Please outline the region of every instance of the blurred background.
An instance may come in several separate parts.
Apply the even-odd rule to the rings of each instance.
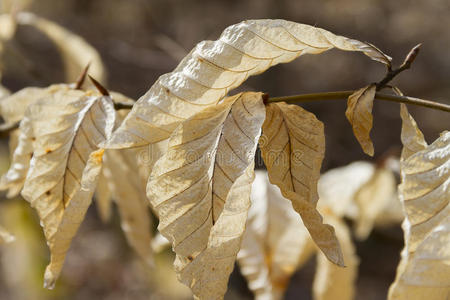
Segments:
[[[338,1],[296,0],[199,1],[187,0],[38,0],[30,3],[28,10],[56,22],[84,38],[99,51],[109,74],[105,86],[135,99],[144,94],[159,76],[174,69],[181,58],[200,41],[217,39],[222,31],[228,26],[246,19],[267,18],[279,18],[317,26],[345,36],[372,43],[394,58],[394,65],[399,65],[410,48],[419,43],[423,43],[421,51],[412,68],[396,78],[393,83],[408,95],[450,104],[450,2],[446,0],[342,0]],[[16,235],[16,243],[0,246],[0,299],[191,299],[188,289],[178,283],[171,268],[173,257],[168,251],[158,255],[155,269],[150,271],[128,247],[121,231],[117,214],[110,224],[102,224],[93,206],[73,242],[61,277],[54,292],[42,289],[42,275],[48,260],[48,252],[36,213],[21,199],[6,199],[3,194],[0,200],[0,223]],[[333,50],[321,55],[301,57],[291,63],[274,67],[263,74],[249,79],[241,89],[262,91],[274,96],[356,89],[383,78],[385,67],[358,53],[347,53]],[[358,160],[378,160],[387,153],[398,153],[401,148],[399,107],[396,103],[376,102],[374,106],[374,129],[371,135],[375,146],[375,157],[371,158],[363,154],[344,115],[346,107],[344,100],[302,104],[325,123],[327,150],[322,172]],[[3,54],[1,61],[3,65],[2,84],[13,92],[27,86],[43,86],[64,81],[64,64],[56,48],[45,35],[28,26],[20,26],[13,40],[13,48]],[[356,242],[360,263],[356,299],[385,299],[389,285],[393,280],[403,242],[403,235],[399,224],[388,228],[375,229],[366,241]],[[450,128],[449,114],[424,108],[408,107],[430,143],[437,138],[440,132]],[[285,299],[311,299],[311,287],[315,261],[313,259],[293,277]],[[251,293],[236,269],[231,278],[227,299],[252,299]],[[0,143],[0,168],[3,174],[9,166],[7,140],[3,138]]]

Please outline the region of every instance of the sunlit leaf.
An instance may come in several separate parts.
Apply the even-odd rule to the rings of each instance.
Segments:
[[[0,181],[0,190],[8,190],[7,198],[16,197],[20,192],[23,186],[28,170],[33,151],[33,143],[34,137],[31,123],[33,118],[29,110],[29,106],[46,97],[52,97],[58,93],[63,93],[70,90],[70,85],[58,84],[52,85],[46,88],[28,87],[0,100],[0,114],[7,124],[20,123],[19,129],[13,131],[10,135],[9,146],[11,154],[11,166],[7,173],[3,175]]]
[[[397,188],[397,183],[394,174],[388,169],[384,167],[378,167],[375,171],[370,180],[360,187],[354,196],[354,200],[358,208],[358,217],[356,220],[356,236],[360,239],[366,239],[370,233],[378,216],[382,214],[383,210],[393,201]]]
[[[239,86],[250,76],[260,74],[272,66],[282,63],[287,63],[304,54],[318,54],[333,48],[349,51],[359,51],[364,53],[375,60],[386,62],[380,51],[365,43],[344,37],[335,35],[327,31],[316,27],[283,20],[249,20],[227,27],[217,41],[204,41],[198,44],[180,63],[173,72],[162,75],[146,94],[139,99],[122,125],[114,134],[107,147],[115,148],[125,148],[152,144],[167,139],[178,124],[207,107],[216,104],[233,89]]]
[[[33,154],[33,150],[34,136],[32,126],[32,117],[30,114],[30,110],[28,110],[28,114],[26,114],[20,123],[18,142],[16,147],[13,153],[11,165],[7,173],[2,176],[0,180],[0,190],[8,190],[7,197],[10,198],[17,196],[22,189],[30,166],[30,162]]]
[[[318,184],[318,191],[320,199],[317,206],[325,206],[332,210],[334,215],[340,217],[348,217],[352,219],[356,219],[358,215],[358,208],[355,204],[355,194],[364,184],[368,182],[375,172],[375,167],[372,163],[363,161],[357,161],[351,163],[348,165],[332,169],[321,175]]]
[[[376,84],[372,84],[368,86],[360,89],[355,92],[348,98],[347,107],[345,114],[352,126],[353,132],[365,153],[371,156],[374,156],[374,149],[373,144],[370,138],[370,133],[373,123],[372,108],[376,90]]]
[[[299,268],[316,252],[316,248],[302,222],[300,217],[292,208],[290,201],[284,198],[277,187],[268,182],[267,173],[263,171],[256,171],[256,175],[252,190],[252,204],[249,212],[246,230],[243,239],[241,248],[238,254],[238,260],[241,272],[247,280],[249,288],[254,294],[256,299],[282,299],[291,277],[295,271]]]
[[[318,253],[317,258],[317,268],[313,284],[313,294],[315,300],[333,300],[337,299],[342,300],[350,300],[354,299],[356,281],[358,270],[359,260],[355,252],[355,248],[351,239],[351,234],[344,221],[332,215],[325,215],[325,220],[331,224],[335,229],[342,248],[345,264],[345,268],[340,267],[330,263],[322,253]]]
[[[147,188],[147,194],[154,209],[160,218],[159,231],[172,243],[172,247],[176,254],[175,267],[180,280],[191,288],[195,296],[201,299],[213,299],[222,298],[226,290],[229,275],[232,271],[244,229],[250,200],[250,190],[253,177],[253,164],[256,147],[265,113],[262,97],[262,93],[242,93],[225,99],[221,104],[206,109],[180,124],[170,138],[168,151],[156,164],[151,174]]]
[[[325,150],[325,143],[324,126],[314,115],[297,106],[284,103],[274,103],[267,106],[266,120],[263,125],[263,134],[259,142],[263,159],[268,171],[270,182],[277,185],[280,189],[284,197],[291,200],[294,209],[301,215],[303,222],[317,245],[325,254],[329,260],[341,266],[344,264],[339,244],[332,227],[324,223],[320,214],[315,208],[318,200],[317,185],[320,174],[320,170]]]
[[[402,119],[402,131],[401,138],[403,145],[402,153],[401,158],[404,160],[408,158],[412,155],[419,151],[426,149],[427,145],[423,134],[418,127],[415,121],[409,113],[405,104],[401,103],[400,106],[400,115]]]
[[[139,150],[131,149],[119,150],[107,150],[105,155],[104,170],[104,174],[113,199],[117,205],[120,217],[122,229],[124,232],[128,242],[144,261],[149,265],[153,265],[153,251],[151,246],[152,238],[152,221],[146,196],[145,183],[139,175],[137,171]]]
[[[291,276],[308,261],[311,256],[317,254],[317,268],[313,286],[314,299],[352,299],[353,295],[358,265],[358,261],[348,228],[340,218],[334,215],[330,207],[322,206],[320,211],[325,215],[325,220],[335,226],[337,235],[341,241],[346,267],[342,268],[330,262],[323,253],[319,252],[302,222],[300,216],[292,209],[292,205],[289,200],[283,197],[279,189],[268,181],[267,173],[263,171],[257,171],[252,191],[252,205],[250,209],[247,225],[238,259],[239,265],[242,273],[246,278],[250,289],[255,295],[255,299],[283,299],[290,280]]]
[[[402,140],[406,149],[402,154],[401,167],[402,182],[400,186],[400,196],[405,212],[405,220],[402,225],[405,235],[405,247],[402,252],[401,261],[397,269],[397,276],[389,291],[389,299],[447,299],[450,293],[450,220],[449,216],[450,210],[450,132],[445,130],[435,142],[426,147],[421,133],[411,116],[407,112],[406,107],[402,107],[402,117],[403,121],[402,134]]]
[[[109,222],[111,218],[112,212],[112,193],[109,186],[107,177],[104,173],[110,172],[103,167],[99,176],[95,193],[95,203],[101,220],[105,223]],[[103,158],[104,164],[107,159],[106,154]]]
[[[102,165],[102,158],[104,150],[97,146],[109,137],[113,128],[115,114],[113,104],[110,97],[90,96],[81,91],[76,90],[58,91],[51,96],[40,101],[30,108],[33,119],[32,125],[35,139],[33,156],[22,194],[38,212],[51,253],[51,260],[46,270],[44,278],[44,285],[51,289],[59,275],[71,241],[84,217],[91,200]]]

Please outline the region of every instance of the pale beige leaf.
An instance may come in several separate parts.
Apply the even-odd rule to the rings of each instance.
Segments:
[[[70,89],[70,85],[60,84],[55,84],[46,88],[28,87],[0,100],[0,115],[5,119],[6,123],[12,123],[21,122],[18,130],[14,130],[10,135],[9,145],[11,156],[11,166],[7,173],[3,175],[0,181],[0,190],[8,190],[7,196],[10,198],[18,195],[22,189],[28,170],[33,151],[33,135],[31,126],[32,118],[31,114],[26,115],[29,106],[46,97],[51,97],[57,93],[61,93]]]
[[[155,253],[159,253],[163,251],[163,250],[167,248],[171,245],[170,241],[161,234],[159,232],[153,237],[151,245],[154,252]]]
[[[95,193],[95,197],[94,197],[98,213],[103,223],[106,223],[110,221],[112,213],[112,193],[110,189],[106,173],[109,171],[103,167],[99,176]],[[103,158],[103,163],[106,164],[108,159],[106,154]]]
[[[249,288],[258,300],[269,299],[282,299],[292,274],[300,267],[316,252],[316,248],[301,220],[299,215],[294,211],[290,202],[282,196],[279,189],[268,182],[267,171],[256,171],[256,177],[252,189],[252,205],[249,211],[246,230],[243,239],[241,248],[238,254],[238,260],[241,272],[246,277]]]
[[[0,100],[0,114],[6,123],[15,123],[20,121],[24,116],[26,110],[28,106],[36,102],[40,99],[53,93],[65,88],[70,88],[65,85],[53,85],[47,88],[31,87],[25,88],[11,95]]]
[[[268,197],[267,193],[268,185],[268,180],[266,172],[256,170],[254,180],[251,191],[251,206],[249,210],[246,226],[242,241],[241,247],[238,253],[237,258],[241,274],[246,278],[249,289],[253,292],[255,299],[261,300],[266,299],[270,299],[273,295],[273,288],[269,276],[269,259],[266,258],[268,254],[268,247],[266,247],[266,242],[268,226],[268,215],[270,212],[268,209]]]
[[[322,253],[318,253],[317,260],[317,268],[313,284],[313,294],[315,300],[350,300],[354,299],[359,260],[357,256],[351,239],[351,235],[344,221],[332,215],[326,215],[325,220],[331,224],[336,230],[336,234],[341,244],[342,249],[346,266],[345,268],[339,267],[331,263],[326,258]]]
[[[139,99],[128,116],[109,142],[107,147],[118,148],[133,147],[151,144],[167,139],[178,124],[206,107],[216,104],[233,89],[239,86],[250,76],[260,74],[272,66],[282,63],[287,63],[304,54],[318,54],[333,48],[349,51],[359,51],[376,60],[382,60],[378,51],[364,43],[344,37],[335,35],[328,31],[316,27],[283,20],[273,20],[265,19],[244,21],[226,28],[218,40],[200,42],[180,63],[173,72],[162,75],[146,94]]]
[[[405,104],[401,103],[400,106],[400,114],[402,121],[402,130],[401,139],[403,144],[402,155],[401,154],[402,159],[406,159],[413,154],[419,151],[426,149],[427,145],[423,134],[418,127],[415,121],[409,113]]]
[[[318,207],[326,207],[332,211],[334,216],[343,217],[348,217],[355,220],[358,216],[358,207],[356,206],[354,197],[356,193],[364,184],[368,182],[375,172],[375,167],[372,163],[363,161],[356,161],[348,165],[330,170],[321,175],[318,184],[318,192],[320,199],[318,203]]]
[[[195,297],[202,299],[213,299],[222,298],[225,293],[229,275],[232,271],[244,229],[250,200],[250,189],[253,178],[253,160],[265,113],[261,93],[242,93],[225,99],[221,104],[209,107],[180,124],[171,136],[166,154],[154,165],[147,187],[147,194],[153,207],[160,217],[159,231],[172,243],[172,247],[176,254],[175,267],[180,281],[191,287]]]
[[[376,90],[376,84],[372,84],[368,86],[360,89],[348,97],[347,108],[345,115],[352,126],[353,132],[365,153],[371,156],[374,156],[374,149],[373,144],[370,138],[370,133],[373,123],[372,108]]]
[[[447,300],[450,295],[450,218],[448,213],[441,223],[432,230],[418,247],[402,270],[402,274],[396,280],[389,290],[389,299],[395,300],[400,299],[417,300],[421,299],[438,300]],[[404,257],[402,252],[402,259]]]
[[[102,169],[101,173],[99,177],[95,194],[96,207],[102,222],[106,223],[110,220],[112,212],[112,192],[110,188],[111,183],[108,183],[108,179],[105,177],[113,177],[104,173],[110,173],[109,169],[105,167],[105,165],[108,165],[108,150],[103,158],[103,162],[104,166]],[[133,100],[122,94],[117,92],[111,91],[110,95],[115,104],[116,102],[120,103],[133,104],[134,102]],[[117,111],[116,112],[116,121],[115,128],[120,125],[124,118],[130,111],[126,109],[122,109]]]
[[[356,237],[360,239],[366,239],[373,228],[377,218],[394,198],[397,188],[397,183],[394,174],[388,169],[384,167],[378,167],[368,182],[362,185],[354,195],[354,200],[358,208],[358,216],[356,220]]]
[[[152,240],[152,221],[146,196],[145,184],[139,174],[138,169],[138,160],[139,150],[133,149],[125,149],[120,151],[116,150],[107,150],[105,155],[104,170],[104,174],[113,198],[118,208],[121,222],[121,226],[130,245],[149,266],[153,266],[153,251],[151,246]]]
[[[75,82],[82,72],[88,63],[90,63],[89,74],[100,82],[106,82],[106,72],[103,63],[99,54],[92,46],[79,36],[57,24],[51,21],[28,12],[21,12],[17,14],[17,22],[22,25],[28,25],[33,26],[42,32],[57,46],[61,53],[65,67],[66,72],[67,82]]]
[[[9,243],[14,241],[15,239],[15,237],[9,233],[6,229],[1,226],[0,227],[0,245],[5,243]]]
[[[315,208],[318,200],[317,183],[319,179],[321,164],[324,157],[325,145],[324,126],[314,115],[297,106],[284,103],[274,103],[267,106],[266,119],[263,125],[263,134],[260,140],[261,153],[268,170],[270,182],[277,185],[281,190],[284,197],[290,199],[295,210],[301,215],[303,222],[317,245],[331,261],[341,266],[344,265],[338,241],[331,226],[324,224],[321,216]]]
[[[18,195],[22,189],[29,169],[31,158],[33,154],[33,142],[34,138],[32,126],[32,120],[28,110],[21,122],[20,121],[18,142],[13,154],[11,165],[7,173],[2,176],[0,180],[0,190],[8,190],[7,197],[12,198]]]
[[[373,163],[361,161],[357,161],[348,165],[330,170],[321,175],[318,184],[318,191],[320,199],[318,206],[319,211],[330,211],[335,217],[345,217],[355,221],[356,227],[356,234],[359,238],[365,239],[373,228],[402,223],[403,215],[401,204],[398,198],[395,177],[388,162],[382,167],[376,167]]]
[[[410,131],[406,124],[402,131],[402,141],[406,141],[405,147],[409,150],[402,152],[408,157],[403,157],[401,161],[401,168],[402,182],[400,186],[400,196],[405,212],[405,220],[402,226],[405,233],[405,247],[402,252],[402,258],[397,270],[397,276],[389,291],[389,299],[421,299],[425,297],[430,300],[439,299],[446,299],[450,293],[450,254],[449,231],[450,225],[449,218],[450,208],[449,204],[450,196],[450,131],[445,131],[434,143],[420,151],[424,144],[420,132],[412,121],[412,117],[408,117],[403,120],[414,125]],[[416,137],[408,136],[415,133]],[[420,145],[414,148],[410,145]],[[413,153],[414,149],[419,151]]]
[[[376,217],[374,221],[374,227],[377,228],[387,227],[400,224],[404,219],[403,209],[402,204],[399,199],[397,191],[396,191],[387,202],[385,206],[379,213]]]
[[[181,282],[191,287],[196,299],[222,299],[227,290],[229,276],[233,270],[237,254],[240,248],[250,202],[251,185],[254,178],[254,162],[251,161],[244,173],[235,180],[229,191],[222,212],[213,226],[209,235],[207,246],[192,262],[186,265],[186,261],[178,256],[175,263]],[[256,149],[256,139],[255,141],[255,151]]]
[[[30,107],[30,112],[33,117],[33,128],[35,139],[33,156],[22,194],[38,212],[51,253],[51,260],[45,272],[44,283],[46,287],[52,288],[59,275],[64,262],[65,256],[71,241],[84,217],[91,200],[102,165],[103,150],[97,146],[109,137],[113,128],[115,113],[112,101],[109,97],[88,96],[77,89],[57,92]]]

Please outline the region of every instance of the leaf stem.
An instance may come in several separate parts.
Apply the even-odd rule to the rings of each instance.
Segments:
[[[269,103],[281,102],[292,103],[297,103],[317,101],[324,100],[337,100],[346,99],[356,91],[337,91],[335,92],[316,93],[310,94],[305,94],[289,96],[279,97],[270,97],[264,102]],[[393,95],[376,92],[375,99],[381,100],[383,101],[398,102],[420,106],[430,108],[447,112],[450,112],[450,105],[446,104],[418,98],[413,97]]]

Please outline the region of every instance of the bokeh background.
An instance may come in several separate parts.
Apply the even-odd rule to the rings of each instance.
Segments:
[[[418,43],[423,43],[421,52],[411,69],[401,74],[393,81],[405,94],[450,104],[450,2],[446,0],[334,0],[276,0],[201,0],[34,0],[28,10],[58,23],[83,37],[100,52],[108,72],[107,87],[136,99],[145,93],[160,75],[171,71],[182,57],[199,42],[206,39],[216,39],[227,26],[246,19],[263,18],[280,18],[321,27],[338,34],[373,43],[394,58],[394,64],[400,64],[408,50]],[[121,231],[117,214],[110,224],[101,224],[94,206],[90,209],[86,219],[72,244],[62,275],[54,292],[42,289],[42,274],[48,259],[48,252],[36,214],[21,198],[7,200],[2,193],[0,201],[0,223],[16,234],[16,243],[0,246],[0,299],[191,299],[189,291],[177,282],[171,267],[173,256],[169,251],[158,255],[156,268],[150,271],[128,247]],[[331,51],[317,56],[304,56],[288,64],[276,66],[261,75],[249,79],[241,89],[265,91],[272,96],[355,89],[382,78],[385,71],[383,66],[368,59],[362,54]],[[401,147],[399,109],[398,103],[376,102],[374,106],[374,129],[372,135],[375,147],[375,157],[371,158],[364,155],[352,134],[351,128],[344,116],[345,104],[343,100],[303,104],[304,108],[316,114],[326,125],[327,151],[322,171],[358,160],[378,160],[387,153],[397,153]],[[63,63],[54,45],[43,35],[31,28],[24,26],[19,28],[14,41],[14,51],[1,58],[4,69],[2,84],[13,91],[29,86],[44,86],[64,80]],[[365,242],[356,242],[358,254],[361,260],[356,299],[385,299],[389,285],[393,280],[403,242],[403,235],[399,224],[388,228],[376,229]],[[450,128],[450,119],[446,113],[424,108],[408,107],[430,143],[442,130]],[[292,278],[286,299],[311,299],[311,285],[316,261],[312,260]],[[236,269],[231,278],[227,299],[252,299],[251,294]],[[7,139],[0,140],[0,166],[3,173],[8,167]]]

